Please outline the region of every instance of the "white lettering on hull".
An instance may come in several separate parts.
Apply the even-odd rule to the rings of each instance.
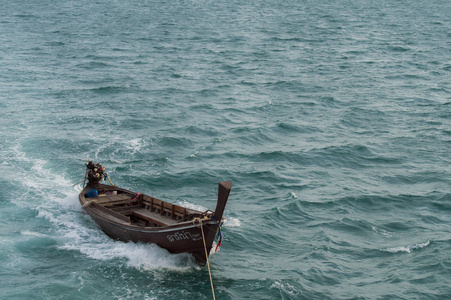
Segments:
[[[180,231],[182,232],[177,232],[171,235],[167,235],[167,239],[171,242],[173,242],[183,240],[188,240],[190,239],[194,241],[202,240],[202,238],[199,233],[191,234],[190,232]]]

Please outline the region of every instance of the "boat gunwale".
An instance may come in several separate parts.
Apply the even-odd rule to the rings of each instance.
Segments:
[[[169,225],[157,227],[146,226],[142,226],[125,221],[113,215],[114,213],[119,214],[126,217],[126,215],[114,211],[107,207],[102,206],[94,202],[96,205],[92,205],[92,204],[87,207],[83,207],[83,205],[87,204],[90,198],[84,196],[86,192],[89,188],[85,187],[79,194],[79,201],[82,205],[82,209],[86,211],[89,215],[94,214],[100,219],[107,220],[120,226],[127,227],[127,230],[131,230],[139,232],[167,232],[167,231],[184,229],[196,227],[200,227],[199,223],[195,224],[192,220],[185,221],[181,221],[176,224]],[[105,185],[102,184],[101,187],[107,190],[116,190],[136,196],[138,193],[122,188]],[[196,210],[184,207],[191,212],[189,213],[195,215],[198,214],[202,216],[203,212]],[[216,225],[218,224],[214,221],[210,219],[203,222],[206,225]],[[153,198],[174,205],[173,203],[161,200],[157,198],[145,194],[142,195]],[[108,210],[108,212],[102,212],[100,209],[95,207],[98,205],[103,209]]]

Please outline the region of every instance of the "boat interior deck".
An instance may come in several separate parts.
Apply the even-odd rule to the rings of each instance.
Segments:
[[[96,197],[86,198],[90,203],[93,202],[101,206],[125,217],[133,224],[145,227],[162,227],[175,225],[181,222],[189,221],[200,214],[199,211],[188,209],[184,207],[163,201],[159,199],[142,194],[140,196],[120,190],[105,190]]]

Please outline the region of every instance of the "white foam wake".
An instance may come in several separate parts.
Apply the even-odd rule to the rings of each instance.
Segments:
[[[81,189],[80,185],[73,186],[72,182],[64,178],[64,174],[54,172],[46,166],[47,162],[39,159],[30,159],[23,152],[17,151],[16,158],[19,163],[27,166],[17,169],[21,179],[20,184],[24,187],[25,193],[12,201],[17,205],[37,211],[37,218],[45,219],[51,224],[52,229],[44,234],[37,229],[26,229],[21,232],[22,235],[44,238],[50,238],[56,241],[58,249],[77,251],[95,260],[118,260],[127,266],[145,270],[165,268],[176,270],[183,270],[191,268],[196,265],[192,256],[187,254],[171,254],[167,251],[155,245],[117,242],[106,236],[82,210],[78,201],[78,194]]]
[[[178,270],[179,271],[187,270],[195,266],[194,258],[187,254],[171,254],[166,250],[159,247],[153,244],[127,243],[117,241],[102,239],[102,241],[96,242],[88,239],[83,242],[73,243],[67,243],[59,248],[61,249],[78,251],[93,259],[105,261],[119,259],[127,266],[143,270],[164,269]]]
[[[227,227],[241,227],[241,222],[238,218],[232,217],[226,217],[225,219],[224,226]]]

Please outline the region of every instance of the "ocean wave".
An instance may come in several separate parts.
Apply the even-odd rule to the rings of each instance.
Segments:
[[[171,148],[188,147],[192,145],[193,143],[191,139],[185,137],[167,136],[163,136],[155,139],[155,145],[162,148]]]
[[[241,227],[241,223],[240,219],[239,219],[235,217],[226,216],[225,218],[224,216],[224,226],[227,227]]]
[[[124,86],[105,86],[95,87],[88,89],[90,91],[94,93],[103,94],[115,94],[126,91],[131,87],[130,85],[126,85]]]
[[[430,245],[430,241],[429,240],[423,243],[413,244],[415,245],[400,246],[382,249],[382,251],[393,253],[405,252],[408,253],[412,252],[414,250],[421,249]]]
[[[196,204],[193,203],[186,200],[185,200],[175,203],[178,205],[191,209],[204,212],[205,211],[208,209],[204,207],[204,206]]]
[[[392,232],[388,231],[384,229],[379,228],[373,225],[372,224],[371,228],[374,232],[381,235],[385,237],[391,237],[395,234]]]
[[[88,62],[77,64],[76,67],[82,68],[88,70],[92,69],[107,68],[111,67],[111,64],[109,64],[104,62],[94,61],[90,61],[92,62]]]
[[[288,297],[294,297],[294,298],[298,297],[301,292],[298,286],[297,287],[294,283],[287,280],[281,281],[283,280],[276,280],[270,287],[270,289],[275,289],[279,290],[281,295],[285,295]]]
[[[21,231],[21,234],[25,236],[30,236],[44,238],[49,238],[49,236],[48,235],[37,232],[32,231],[28,230],[25,230]]]
[[[132,155],[138,152],[144,147],[147,145],[146,141],[142,138],[135,138],[128,141],[124,142],[126,148],[127,148],[133,151],[131,154]]]

